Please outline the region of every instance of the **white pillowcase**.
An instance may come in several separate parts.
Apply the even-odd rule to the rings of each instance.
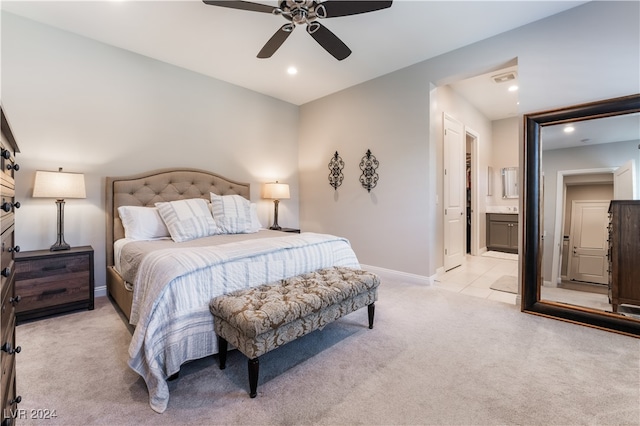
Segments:
[[[159,213],[166,225],[172,238],[176,242],[183,242],[198,238],[214,235],[219,231],[209,209],[207,200],[195,198],[168,202],[160,202],[155,204],[159,211]]]
[[[212,207],[212,211],[213,217],[222,232],[228,234],[245,233],[258,232],[252,224],[251,211],[251,204],[249,200],[239,195],[229,195],[221,196],[210,192]]]
[[[251,226],[251,231],[249,232],[255,232],[259,231],[262,227],[262,225],[260,221],[259,220],[257,213],[257,206],[254,202],[250,204]]]
[[[170,234],[156,207],[127,206],[118,207],[118,212],[124,228],[126,238],[138,240],[150,240],[170,237]]]

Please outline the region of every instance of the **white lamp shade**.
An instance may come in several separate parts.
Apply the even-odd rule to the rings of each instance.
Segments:
[[[40,198],[54,198],[58,199],[77,198],[86,198],[84,175],[80,173],[71,173],[59,171],[58,172],[46,171],[36,171],[35,182],[34,184],[33,197]]]
[[[290,197],[289,186],[290,185],[276,182],[271,183],[267,183],[264,185],[263,198],[268,199],[280,200],[283,199],[289,199]]]

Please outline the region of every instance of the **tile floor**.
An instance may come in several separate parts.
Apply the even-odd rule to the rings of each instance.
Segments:
[[[438,273],[434,280],[434,285],[443,289],[469,295],[511,304],[516,304],[516,294],[500,291],[490,289],[491,284],[504,275],[518,276],[518,260],[512,260],[478,256],[467,255],[462,265],[447,272]]]

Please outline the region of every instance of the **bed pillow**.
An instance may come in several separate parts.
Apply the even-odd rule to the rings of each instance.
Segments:
[[[118,211],[124,230],[126,238],[138,240],[151,240],[170,237],[170,234],[156,207],[128,206],[119,206]]]
[[[231,234],[257,232],[257,229],[254,230],[252,225],[250,201],[239,195],[229,195],[221,196],[210,192],[213,218],[219,227],[222,233]]]
[[[259,220],[257,213],[257,206],[254,202],[250,204],[251,226],[252,232],[256,232],[260,230],[262,228],[262,224]]]
[[[207,200],[195,198],[168,202],[160,202],[155,204],[158,209],[159,213],[168,229],[172,239],[176,242],[182,242],[217,234],[218,228],[209,210],[208,204]]]

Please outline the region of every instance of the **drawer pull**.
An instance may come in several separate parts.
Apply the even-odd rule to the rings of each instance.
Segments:
[[[42,292],[42,296],[49,296],[64,293],[68,290],[65,288],[60,288],[58,289],[50,290],[46,290]]]
[[[3,271],[0,271],[0,275],[2,275],[4,277],[9,277],[11,274],[11,269],[8,267],[6,267],[1,270]]]
[[[5,159],[10,159],[11,157],[11,153],[10,151],[5,149],[1,149],[1,157]]]
[[[12,405],[21,403],[22,399],[21,396],[17,396],[16,398],[9,401],[9,405]]]
[[[18,164],[8,164],[7,166],[7,170],[11,170],[13,169],[15,171],[19,171],[20,167]]]
[[[5,342],[0,348],[2,351],[6,352],[11,355],[12,354],[21,352],[21,347],[19,346],[14,349],[12,348],[11,343],[7,342]]]
[[[66,264],[64,264],[60,265],[48,266],[42,268],[42,271],[52,271],[57,270],[66,269]]]
[[[21,205],[20,202],[10,203],[12,202],[8,202],[4,201],[0,207],[3,211],[8,212],[6,213],[10,212],[13,207],[18,208],[20,208]]]
[[[16,295],[18,296],[12,297],[9,300],[9,302],[14,305],[15,305],[21,301],[22,297],[20,295]]]

